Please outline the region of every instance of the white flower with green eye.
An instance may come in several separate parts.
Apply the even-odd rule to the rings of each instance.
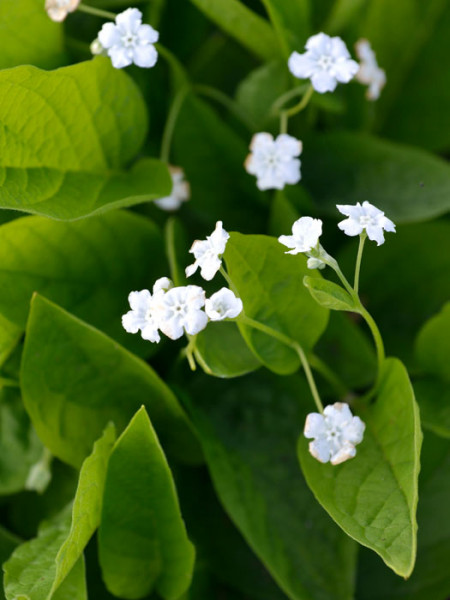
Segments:
[[[129,8],[116,16],[115,23],[111,22],[104,24],[98,35],[98,40],[101,45],[106,51],[111,60],[113,66],[118,69],[126,67],[134,63],[139,67],[150,68],[154,66],[157,62],[158,54],[153,44],[157,42],[160,34],[148,24],[142,24],[142,12],[136,8]]]
[[[185,269],[186,278],[192,276],[200,266],[201,275],[205,280],[211,281],[221,266],[221,257],[225,250],[227,242],[230,236],[223,228],[222,221],[217,221],[215,229],[211,235],[207,236],[206,240],[195,240],[189,252],[193,254],[196,261]]]
[[[205,292],[201,287],[193,285],[181,286],[170,289],[161,299],[161,317],[159,323],[159,327],[162,332],[170,338],[174,340],[179,339],[185,333],[191,335],[195,335],[206,327],[208,320],[206,313],[202,309],[205,304]]]
[[[205,310],[208,317],[211,321],[217,321],[236,318],[243,311],[243,304],[241,299],[236,297],[234,293],[229,289],[224,287],[205,301]]]
[[[383,212],[365,200],[362,205],[359,202],[355,205],[337,205],[337,209],[348,218],[338,223],[338,227],[348,236],[355,236],[360,235],[365,230],[370,240],[376,241],[378,246],[384,243],[384,231],[391,232],[396,232],[395,224],[385,216]]]
[[[288,63],[289,69],[294,76],[301,79],[310,79],[314,90],[320,93],[330,92],[334,91],[338,83],[348,83],[358,72],[359,66],[357,62],[352,60],[345,44],[340,37],[331,37],[323,33],[319,33],[309,38],[306,44],[306,52],[302,54],[294,51],[289,58]]]
[[[319,239],[322,233],[322,222],[320,219],[316,219],[306,216],[308,217],[302,217],[293,223],[291,236],[281,235],[277,241],[291,249],[284,253],[289,254],[307,253],[318,246]],[[309,267],[312,268],[316,268],[316,265]]]
[[[304,437],[314,440],[309,443],[309,450],[312,456],[322,463],[331,462],[334,466],[356,456],[356,447],[363,439],[365,424],[359,417],[353,416],[347,403],[337,403],[325,407],[323,414],[317,413],[310,413],[307,417],[304,430]]]

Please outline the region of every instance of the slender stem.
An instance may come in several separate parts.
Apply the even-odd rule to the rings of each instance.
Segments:
[[[179,275],[178,267],[176,258],[175,245],[175,236],[174,232],[175,222],[175,217],[170,217],[167,222],[165,228],[166,252],[168,260],[171,278],[175,286],[179,286],[182,285]]]
[[[339,397],[343,397],[347,396],[350,391],[346,385],[336,374],[321,358],[314,354],[309,354],[308,358],[310,366],[326,380],[335,390]]]
[[[239,297],[239,294],[236,287],[228,274],[222,265],[221,266],[219,270],[219,271],[226,281],[230,288],[233,292],[235,295]]]
[[[370,314],[360,302],[359,310],[360,314],[365,320],[371,331],[375,344],[377,356],[378,366],[378,372],[375,387],[376,389],[380,383],[382,368],[385,358],[385,353],[383,341],[379,330],[373,318]]]
[[[178,91],[175,96],[169,111],[162,138],[160,157],[164,162],[169,162],[170,152],[171,145],[176,122],[180,111],[186,96],[189,90],[189,86],[183,86]]]
[[[194,357],[195,350],[196,344],[196,336],[190,336],[188,335],[189,342],[184,351],[189,364],[191,370],[194,371],[196,370],[196,365]]]
[[[79,4],[77,9],[88,14],[94,15],[103,18],[114,21],[116,17],[116,14],[109,11],[107,11],[97,8],[86,5],[82,3]]]
[[[360,234],[358,252],[357,256],[355,269],[354,284],[353,288],[355,293],[358,294],[359,286],[359,279],[361,264],[362,257],[364,245],[367,235],[365,231]]]
[[[286,134],[288,130],[288,117],[286,113],[286,111],[281,111],[280,114],[280,133],[282,134]]]
[[[295,343],[292,339],[280,332],[276,330],[245,315],[241,315],[238,319],[240,322],[253,328],[259,330],[276,339],[287,346],[292,347]]]
[[[314,379],[308,360],[303,350],[299,344],[295,343],[292,346],[298,354],[304,370],[311,392],[316,405],[320,413],[323,413],[323,407]]]
[[[273,114],[279,112],[283,105],[292,99],[303,94],[307,90],[307,85],[302,85],[290,90],[279,97],[272,105],[270,111]]]
[[[195,84],[192,89],[199,94],[212,99],[224,106],[229,112],[233,114],[250,130],[254,130],[254,124],[243,109],[235,101],[225,94],[222,91],[211,86],[200,84]]]
[[[311,84],[307,89],[304,95],[298,104],[285,111],[288,118],[293,116],[297,114],[302,111],[306,107],[310,100],[314,92],[314,88]]]

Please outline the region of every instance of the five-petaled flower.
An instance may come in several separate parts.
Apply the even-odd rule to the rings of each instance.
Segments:
[[[355,446],[362,441],[365,428],[363,421],[358,417],[352,414],[347,403],[338,403],[326,406],[323,413],[310,413],[307,417],[304,430],[304,437],[314,440],[309,443],[309,452],[321,463],[331,462],[334,466],[356,456]]]
[[[322,231],[322,220],[309,217],[302,217],[293,223],[291,236],[281,235],[278,239],[279,242],[289,248],[291,248],[285,254],[291,254],[306,253],[317,247]]]
[[[217,221],[215,229],[211,235],[207,236],[206,240],[195,240],[189,252],[193,254],[196,259],[194,263],[185,268],[186,277],[189,277],[195,273],[198,267],[200,267],[201,276],[206,280],[211,281],[221,266],[221,256],[224,252],[229,235],[222,227],[222,221]]]
[[[46,0],[45,5],[45,9],[48,15],[52,20],[56,22],[60,22],[64,20],[70,12],[74,12],[77,8],[81,0]]]
[[[169,171],[171,175],[173,187],[170,195],[156,200],[154,202],[160,209],[168,211],[174,211],[179,209],[182,203],[188,201],[190,197],[190,188],[189,184],[185,179],[184,172],[182,168],[169,165]]]
[[[277,189],[283,189],[286,184],[292,185],[297,183],[301,180],[300,167],[300,161],[297,157],[301,154],[302,148],[302,143],[297,139],[287,134],[279,134],[275,140],[270,133],[261,132],[254,135],[251,142],[250,147],[251,152],[248,156],[245,162],[245,167],[248,173],[257,176],[257,186],[260,190]]]
[[[159,35],[157,31],[147,24],[142,24],[142,15],[141,11],[135,8],[129,8],[115,17],[115,24],[111,22],[104,24],[98,35],[98,39],[101,45],[106,49],[114,67],[119,69],[130,65],[133,63],[140,67],[149,68],[154,66],[157,62],[158,54],[153,44],[158,41]]]
[[[127,332],[135,334],[140,330],[142,338],[152,342],[160,342],[160,337],[158,332],[162,313],[162,299],[165,293],[172,287],[172,283],[168,278],[164,277],[157,280],[153,287],[153,294],[148,290],[134,291],[129,294],[128,298],[131,310],[122,316],[122,325]]]
[[[294,51],[289,58],[288,63],[289,70],[295,77],[303,79],[310,78],[314,89],[320,93],[330,92],[334,91],[338,83],[348,83],[355,75],[359,68],[358,62],[352,60],[344,42],[338,37],[331,37],[323,33],[319,33],[309,38],[306,44],[306,51],[303,55]]]
[[[378,66],[375,54],[369,42],[364,39],[360,39],[355,46],[357,55],[360,60],[360,66],[355,78],[361,83],[369,86],[366,95],[367,99],[371,100],[375,100],[379,98],[382,89],[386,83],[386,76],[385,71]]]
[[[383,231],[392,232],[396,231],[394,223],[383,214],[385,213],[366,201],[361,205],[359,202],[355,205],[337,205],[337,209],[348,218],[338,223],[338,227],[348,236],[354,236],[359,235],[365,230],[370,240],[376,241],[378,246],[384,243],[384,235]]]
[[[162,299],[162,311],[159,326],[160,330],[167,336],[173,340],[179,339],[185,332],[190,335],[195,335],[206,327],[208,320],[206,313],[202,309],[205,304],[205,292],[201,287],[194,285],[174,287],[167,292]]]
[[[243,308],[243,304],[241,299],[235,296],[235,294],[229,289],[225,287],[212,295],[205,303],[205,310],[208,317],[211,321],[218,321],[226,319],[232,319],[238,316],[241,312]]]

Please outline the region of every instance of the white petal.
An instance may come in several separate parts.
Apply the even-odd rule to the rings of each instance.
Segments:
[[[321,32],[310,37],[307,41],[305,46],[307,50],[313,50],[318,53],[323,54],[328,54],[331,50],[331,38],[326,33]]]
[[[302,142],[294,137],[287,134],[281,134],[276,138],[275,142],[277,149],[284,154],[288,155],[290,157],[295,157],[300,155],[302,150]]]
[[[365,229],[366,229],[369,240],[376,241],[378,246],[383,244],[385,240],[383,230],[381,226],[375,225],[367,225]]]
[[[138,38],[141,42],[144,41],[150,44],[153,44],[157,42],[159,38],[159,34],[154,28],[147,24],[144,24],[139,27],[137,34]]]
[[[332,422],[336,426],[341,426],[346,423],[350,423],[353,417],[353,416],[349,407],[348,404],[344,403],[337,402],[332,405],[327,405],[324,410],[324,414],[327,415]]]
[[[205,328],[208,322],[208,318],[205,312],[201,310],[193,310],[188,313],[185,320],[185,328],[186,332],[190,335],[195,335],[201,331]]]
[[[151,295],[149,290],[142,290],[140,291],[134,291],[129,294],[128,299],[131,308],[136,311],[147,311],[150,306],[151,300]]]
[[[365,424],[358,416],[354,416],[351,421],[349,425],[345,427],[344,433],[345,439],[353,444],[357,444],[362,441],[365,429]]]
[[[317,67],[317,64],[310,59],[310,57],[304,54],[300,54],[297,52],[293,52],[288,60],[288,67],[290,71],[294,76],[298,78],[303,79],[309,78],[313,74]]]
[[[178,339],[183,336],[184,332],[183,325],[183,321],[180,316],[177,315],[169,319],[165,319],[160,322],[159,327],[162,332],[168,337],[173,340]]]
[[[171,195],[166,197],[161,198],[154,200],[154,204],[159,208],[166,211],[175,211],[179,209],[182,203],[182,201],[177,197]]]
[[[295,249],[296,248],[296,244],[295,240],[293,236],[282,235],[278,237],[278,241],[282,244],[291,249]],[[300,250],[297,251],[300,252]]]
[[[349,443],[345,443],[335,454],[333,454],[330,461],[332,465],[336,465],[341,463],[352,458],[356,455],[356,450],[353,445]]]
[[[354,236],[358,235],[363,232],[364,227],[358,222],[351,218],[345,220],[338,223],[338,228],[342,230],[346,235],[350,236]]]
[[[224,231],[222,221],[217,221],[215,229],[209,237],[209,240],[217,254],[223,254],[225,250],[226,244],[230,236],[227,231]]]
[[[304,436],[307,438],[312,438],[319,437],[325,434],[326,429],[324,417],[319,413],[308,413],[305,423],[304,430]]]
[[[198,267],[199,266],[197,261],[194,262],[194,263],[190,265],[185,268],[185,273],[186,277],[189,277],[193,275],[196,271]]]
[[[338,81],[342,83],[347,83],[355,76],[359,69],[359,64],[355,61],[350,59],[341,62],[337,62],[334,66],[334,70],[335,76]]]
[[[312,75],[311,80],[313,86],[316,91],[320,93],[330,92],[334,91],[337,85],[336,79],[327,72],[322,70],[316,72]]]
[[[205,303],[205,291],[199,286],[194,285],[190,285],[183,288],[177,288],[184,290],[185,297],[185,301],[190,307],[194,309],[198,309],[203,307]]]
[[[173,283],[170,279],[166,277],[162,277],[162,278],[157,279],[153,286],[153,293],[154,295],[161,291],[165,292],[172,288],[173,287]]]
[[[282,165],[280,168],[283,180],[288,184],[293,185],[299,182],[301,178],[300,165],[300,160],[296,159],[293,159],[288,162]]]
[[[158,58],[158,53],[153,45],[138,45],[133,50],[133,62],[138,66],[142,68],[149,68],[153,67],[156,63]]]
[[[250,149],[253,151],[260,149],[268,148],[272,147],[273,141],[273,137],[271,134],[264,132],[260,132],[255,134],[252,138],[250,145]]]
[[[386,217],[383,217],[383,219],[382,226],[385,231],[390,232],[396,232],[396,228],[395,224],[391,220]]]
[[[129,8],[124,11],[116,16],[116,24],[120,27],[122,31],[129,33],[136,33],[141,25],[142,21],[142,12],[136,8]]]
[[[323,463],[330,461],[331,449],[329,443],[325,439],[321,438],[309,443],[309,451],[314,458]]]
[[[148,341],[150,341],[154,343],[158,343],[160,340],[160,336],[158,332],[158,329],[155,324],[151,323],[148,323],[143,329],[142,327],[141,336],[142,338]]]
[[[216,256],[214,256],[205,261],[201,265],[201,275],[204,279],[208,281],[212,280],[221,267],[221,260]]]
[[[98,34],[98,39],[100,43],[104,48],[108,49],[115,45],[120,45],[121,41],[120,34],[115,24],[113,23],[105,23],[102,28]]]
[[[135,311],[131,310],[122,316],[122,325],[125,330],[129,333],[136,334],[142,326],[145,326],[145,322]]]
[[[119,46],[114,46],[108,50],[108,55],[110,56],[113,67],[119,69],[123,68],[132,64],[132,60],[127,49]]]

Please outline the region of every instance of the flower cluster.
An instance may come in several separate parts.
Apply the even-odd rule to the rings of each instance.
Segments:
[[[131,292],[128,298],[131,310],[122,316],[122,324],[125,330],[130,333],[141,332],[142,338],[152,342],[160,342],[160,331],[172,340],[178,339],[185,334],[194,336],[204,329],[209,321],[217,321],[236,318],[243,310],[242,301],[230,290],[224,287],[207,299],[205,292],[200,286],[195,285],[179,286],[175,287],[170,279],[163,277],[155,282],[152,292],[145,290]],[[186,269],[187,276],[192,275],[199,266],[202,276],[208,280],[212,279],[221,266],[221,260],[229,235],[222,227],[220,220],[216,225],[215,231],[204,241],[195,241],[191,249],[196,259],[195,263]]]
[[[322,414],[318,413],[310,413],[307,417],[304,429],[304,437],[314,440],[309,443],[309,451],[317,460],[323,463],[330,462],[334,466],[356,456],[355,446],[362,441],[365,428],[363,421],[358,416],[353,416],[348,405],[344,403],[336,403],[326,406]]]
[[[369,86],[366,95],[368,99],[373,101],[379,98],[381,90],[382,90],[386,82],[386,76],[385,71],[378,66],[375,54],[369,42],[364,39],[360,39],[355,46],[357,55],[360,60],[360,66],[355,78],[361,83]]]

